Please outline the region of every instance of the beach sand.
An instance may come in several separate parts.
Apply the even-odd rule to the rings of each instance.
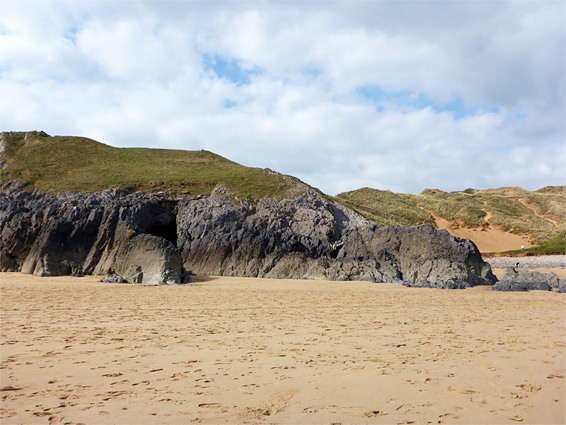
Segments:
[[[16,273],[0,273],[1,306],[1,423],[115,423],[119,424],[260,423],[394,423],[565,423],[566,294],[538,291],[526,293],[492,292],[488,286],[462,290],[419,289],[387,284],[211,277],[190,286],[153,286],[99,283],[96,277],[62,277],[42,278]]]

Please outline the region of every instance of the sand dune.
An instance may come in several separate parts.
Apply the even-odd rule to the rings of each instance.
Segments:
[[[420,289],[384,284],[227,278],[210,278],[191,286],[146,286],[97,283],[94,277],[41,278],[19,274],[0,274],[1,304],[1,423],[141,423],[437,423],[565,423],[566,295],[552,292],[494,293],[487,287],[459,290]]]
[[[459,226],[452,221],[443,218],[427,210],[435,220],[438,229],[448,230],[453,235],[465,239],[471,239],[482,253],[495,252],[501,252],[513,250],[519,250],[523,246],[528,249],[533,246],[528,238],[505,231],[492,225],[482,228],[472,228]]]

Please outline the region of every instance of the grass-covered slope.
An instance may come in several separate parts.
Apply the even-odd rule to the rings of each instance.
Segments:
[[[356,210],[379,225],[405,225],[414,226],[424,223],[435,226],[435,215],[453,223],[455,227],[486,228],[494,227],[514,234],[526,236],[535,244],[544,244],[551,241],[548,247],[551,251],[564,252],[564,236],[566,229],[566,187],[546,187],[533,192],[517,187],[479,190],[467,189],[465,191],[448,193],[440,190],[427,189],[419,194],[400,194],[379,190],[366,188],[339,194],[336,200]]]
[[[76,137],[49,136],[41,132],[0,132],[0,182],[16,181],[27,184],[27,189],[37,189],[48,192],[79,191],[92,192],[113,188],[121,188],[130,191],[167,192],[177,194],[209,195],[218,184],[224,185],[241,198],[258,199],[265,196],[277,198],[294,196],[309,187],[294,177],[282,175],[267,169],[249,168],[207,151],[189,151],[139,148],[115,148],[86,138]],[[566,187],[562,186],[529,191],[516,187],[455,192],[427,189],[419,194],[402,194],[366,188],[339,194],[335,200],[357,211],[377,224],[387,226],[404,225],[413,226],[425,223],[435,227],[437,218],[448,220],[456,227],[479,228],[496,228],[511,233],[528,237],[531,242],[543,247],[532,248],[532,252],[565,252],[564,234],[566,230]]]
[[[337,195],[336,200],[346,206],[356,211],[370,220],[382,226],[396,226],[400,225],[415,226],[421,224],[428,224],[434,227],[434,220],[430,214],[418,207],[412,195],[408,194],[403,194],[368,188],[364,188],[353,191]]]
[[[198,194],[207,195],[218,185],[222,184],[235,192],[238,197],[256,199],[264,196],[277,197],[290,196],[308,187],[296,178],[279,174],[267,169],[249,168],[207,151],[190,151],[137,148],[115,148],[86,138],[57,136],[51,137],[39,132],[0,133],[0,180],[26,183],[28,188],[39,189],[47,192],[78,191],[92,192],[113,188],[121,188],[131,191],[142,191]]]

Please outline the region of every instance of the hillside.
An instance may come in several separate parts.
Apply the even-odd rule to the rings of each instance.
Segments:
[[[256,199],[263,196],[280,197],[304,192],[308,186],[293,177],[282,175],[271,170],[246,167],[207,151],[190,151],[140,148],[115,148],[87,138],[76,137],[50,136],[42,132],[10,132],[0,134],[0,182],[15,181],[27,184],[27,189],[38,189],[50,193],[66,191],[85,192],[94,192],[111,188],[121,188],[131,192],[137,191],[179,193],[195,195],[209,195],[217,185],[222,184],[236,193],[238,197]]]
[[[28,190],[38,189],[49,194],[68,191],[92,193],[110,188],[120,188],[130,192],[142,191],[152,193],[163,191],[171,194],[210,195],[217,185],[224,185],[240,198],[256,200],[265,197],[280,199],[305,193],[310,187],[296,178],[265,169],[246,167],[210,152],[138,148],[115,148],[87,138],[64,136],[50,136],[42,132],[0,132],[0,184],[14,181],[25,185]],[[413,226],[427,224],[438,229],[446,229],[455,236],[472,239],[483,253],[518,250],[524,244],[527,252],[564,252],[564,236],[566,229],[566,187],[562,186],[529,191],[517,187],[477,190],[471,189],[449,193],[429,188],[418,194],[402,194],[367,188],[339,194],[334,200],[354,210],[381,226]]]
[[[564,252],[564,236],[566,229],[566,187],[546,187],[533,192],[517,187],[478,190],[468,189],[464,191],[448,193],[440,190],[427,189],[419,194],[402,194],[367,188],[339,194],[335,199],[345,205],[357,211],[372,221],[384,226],[399,225],[415,226],[424,223],[440,229],[446,229],[456,236],[473,239],[482,252],[519,250],[522,244],[526,246],[546,244],[544,252]],[[533,248],[525,251],[537,251]],[[490,249],[498,246],[501,249]]]

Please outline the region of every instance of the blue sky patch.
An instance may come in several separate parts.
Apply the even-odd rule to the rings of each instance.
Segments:
[[[308,68],[303,72],[308,76],[313,78],[317,78],[319,77],[324,74],[323,73],[322,70],[315,68]]]
[[[77,26],[74,26],[72,27],[64,33],[64,38],[69,40],[70,41],[74,44],[76,44],[77,36],[77,32],[78,34],[79,30]]]
[[[223,78],[228,80],[237,85],[243,85],[250,84],[252,77],[261,73],[260,69],[257,66],[250,70],[242,69],[238,61],[232,58],[229,61],[218,55],[212,55],[206,54],[203,56],[204,66],[205,70],[214,72],[218,78]]]
[[[387,92],[376,86],[366,86],[358,89],[356,93],[375,104],[376,108],[379,112],[383,111],[383,104],[387,103],[391,103],[418,109],[430,107],[438,113],[443,112],[451,112],[457,120],[459,119],[478,114],[479,112],[483,113],[490,112],[495,113],[499,112],[499,108],[495,107],[481,106],[472,107],[466,106],[461,98],[458,98],[446,103],[439,103],[422,94],[408,91],[391,92]]]

